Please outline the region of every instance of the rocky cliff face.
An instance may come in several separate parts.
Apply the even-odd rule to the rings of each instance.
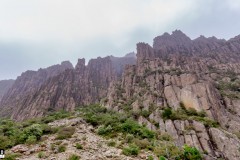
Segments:
[[[79,59],[75,68],[73,68],[70,62],[64,62],[60,65],[53,66],[46,69],[41,69],[37,71],[27,71],[20,76],[9,91],[3,98],[1,105],[2,110],[1,115],[4,116],[10,116],[14,119],[20,120],[44,115],[46,112],[63,109],[68,110],[73,110],[76,106],[99,102],[99,100],[107,95],[107,89],[110,83],[115,80],[121,75],[125,63],[126,64],[131,64],[135,63],[135,59],[134,55],[130,55],[120,58],[112,57],[114,56],[109,57],[93,59],[89,61],[88,65],[85,65],[85,59]]]
[[[123,72],[124,67],[127,65],[134,65],[136,62],[136,56],[134,52],[132,52],[127,54],[123,57],[118,57],[110,56],[110,58],[112,62],[113,65],[118,77],[121,77],[121,75]]]
[[[210,160],[214,157],[229,159],[239,159],[240,154],[238,149],[240,145],[239,141],[236,135],[240,133],[239,117],[240,99],[240,82],[239,78],[240,68],[240,45],[239,36],[229,40],[220,40],[214,37],[206,38],[202,36],[194,40],[192,40],[180,31],[174,31],[171,35],[167,33],[154,39],[153,47],[144,43],[137,44],[137,64],[127,66],[121,80],[111,84],[107,97],[101,103],[109,108],[123,113],[127,108],[138,118],[139,123],[146,124],[150,129],[168,133],[175,139],[176,145],[182,145],[185,143],[194,146],[207,153]],[[188,109],[192,108],[199,112],[202,111],[206,112],[207,116],[220,124],[220,128],[213,128],[208,126],[204,126],[202,122],[190,120],[162,120],[161,115],[164,108],[171,108],[176,111],[183,106]],[[142,112],[149,113],[141,115]],[[155,124],[160,127],[156,128]]]
[[[11,88],[4,96],[1,102],[1,115],[8,116],[17,120],[41,116],[50,111],[63,109],[68,110],[73,110],[76,106],[99,102],[101,99],[101,104],[110,109],[121,112],[131,112],[140,124],[146,125],[149,129],[168,134],[172,137],[176,145],[179,146],[186,144],[196,147],[205,154],[205,159],[215,159],[219,158],[232,160],[236,160],[240,159],[240,143],[239,139],[240,135],[240,44],[240,35],[227,41],[215,38],[216,37],[206,38],[202,36],[194,40],[192,40],[180,31],[175,31],[171,34],[166,33],[154,39],[153,47],[145,43],[137,43],[137,61],[134,53],[122,58],[110,57],[91,59],[87,66],[84,59],[80,59],[74,69],[67,61],[58,67],[54,66],[47,69],[41,69],[36,72],[32,71],[28,71],[24,73],[19,77]],[[170,117],[163,117],[166,108],[170,108],[173,113]]]
[[[0,81],[0,102],[2,98],[5,93],[10,89],[14,82],[14,80],[4,80]]]
[[[26,103],[26,101],[32,97],[36,91],[38,91],[41,86],[45,81],[51,77],[53,77],[64,71],[68,69],[72,69],[73,67],[71,63],[69,62],[62,62],[62,64],[60,65],[56,65],[49,67],[45,69],[40,69],[37,71],[27,71],[23,73],[22,74],[22,75],[18,77],[12,86],[8,91],[3,97],[1,103],[0,107],[1,105],[2,110],[0,114],[3,116],[4,115],[11,115],[12,112],[17,109],[17,106],[20,106]]]

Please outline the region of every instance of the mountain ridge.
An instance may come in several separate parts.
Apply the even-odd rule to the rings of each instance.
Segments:
[[[109,56],[103,58],[99,57],[91,60],[85,66],[85,59],[79,59],[75,68],[71,68],[66,67],[57,74],[51,74],[44,76],[49,72],[42,70],[35,72],[30,71],[17,78],[13,86],[3,98],[0,107],[1,109],[0,116],[9,116],[15,120],[21,121],[25,119],[36,117],[41,117],[49,112],[61,110],[73,111],[77,106],[83,106],[95,103],[99,103],[108,109],[117,112],[131,114],[138,123],[145,126],[149,129],[157,132],[170,134],[176,146],[180,147],[186,144],[195,147],[205,154],[205,159],[219,159],[217,158],[236,160],[240,159],[240,153],[239,149],[240,145],[240,72],[240,42],[239,35],[227,41],[213,37],[209,38],[202,37],[192,40],[179,30],[175,30],[172,34],[165,33],[161,36],[156,37],[152,46],[143,42],[137,44],[136,59],[135,54],[131,54],[122,58]],[[37,73],[38,76],[31,78],[32,73]]]

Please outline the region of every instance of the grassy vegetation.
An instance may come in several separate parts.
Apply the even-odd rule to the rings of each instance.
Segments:
[[[131,156],[129,155],[137,156],[139,152],[139,147],[136,145],[132,144],[132,145],[127,146],[129,147],[124,147],[122,152],[124,155]]]
[[[6,154],[4,160],[15,160],[17,158],[21,156],[22,155],[17,153],[14,153],[10,154]]]
[[[165,108],[162,113],[162,117],[165,121],[166,119],[177,120],[194,120],[202,122],[206,127],[217,127],[219,126],[218,122],[215,121],[206,117],[206,113],[204,111],[198,112],[193,108],[187,109],[181,103],[181,107],[175,111],[170,108]]]
[[[45,158],[45,153],[43,152],[39,152],[38,154],[38,158],[41,158],[39,159],[44,158]]]
[[[76,144],[76,148],[79,149],[83,149],[83,146],[81,144],[77,143]]]
[[[172,137],[165,133],[158,133],[151,131],[144,126],[138,124],[138,123],[133,117],[131,113],[127,114],[119,113],[113,111],[109,111],[105,108],[98,105],[88,105],[90,106],[83,107],[77,110],[80,114],[81,117],[94,126],[96,133],[106,138],[110,139],[107,144],[109,146],[115,146],[122,149],[122,153],[129,156],[137,156],[141,150],[151,150],[156,156],[169,159],[177,159],[177,158],[189,160],[198,160],[201,155],[197,149],[186,146],[182,148],[176,147],[172,139]],[[62,144],[62,140],[71,137],[75,131],[75,127],[52,128],[46,124],[50,122],[71,116],[71,114],[66,112],[60,112],[52,113],[45,117],[39,119],[26,121],[21,123],[14,122],[10,120],[0,120],[0,148],[7,149],[17,144],[23,143],[30,144],[37,143],[43,135],[56,133],[58,141],[50,147],[52,151],[56,149],[59,153],[67,151],[66,145]],[[181,114],[177,114],[177,112],[170,109],[165,109],[162,114],[165,119],[176,119],[177,116],[184,120],[185,116],[206,118],[203,113],[196,112],[191,110],[182,109]],[[72,155],[69,160],[77,160],[81,158],[76,155]],[[76,142],[76,149],[83,149],[82,145]],[[45,154],[41,151],[37,156],[40,158],[44,158]],[[149,113],[144,111],[142,115],[148,118]],[[9,160],[13,159],[18,155],[8,155],[10,156]],[[112,139],[113,137],[118,139],[117,141]],[[153,159],[150,155],[147,159]]]
[[[70,156],[68,160],[80,160],[80,156],[74,154]]]
[[[240,88],[240,80],[238,79],[231,79],[231,82],[227,82],[221,81],[217,84],[217,88],[221,91],[220,92],[222,95],[227,97],[231,99],[239,99],[240,97],[240,92],[239,94]]]
[[[66,150],[66,146],[65,145],[61,145],[58,147],[58,151],[59,153],[67,151]]]
[[[128,134],[132,134],[134,137],[142,139],[146,138],[150,140],[155,138],[155,133],[140,125],[133,119],[130,115],[117,113],[112,111],[107,111],[106,108],[101,107],[97,105],[92,105],[85,108],[81,109],[83,118],[89,123],[96,127],[98,127],[97,133],[100,135],[107,137],[113,137],[117,135],[115,134],[121,133],[125,136]]]
[[[75,128],[73,127],[64,127],[58,130],[60,131],[57,132],[57,136],[56,139],[61,140],[69,138],[71,138],[75,131]]]
[[[159,157],[171,159],[180,158],[184,158],[187,160],[186,156],[190,156],[192,159],[190,160],[201,160],[197,158],[201,157],[201,155],[197,149],[192,147],[187,146],[183,148],[176,147],[173,141],[171,136],[165,133],[162,134],[151,131],[145,127],[138,124],[138,122],[129,114],[124,113],[124,114],[113,112],[115,111],[109,111],[105,108],[98,105],[91,105],[86,107],[79,109],[82,115],[81,115],[87,122],[91,124],[96,128],[96,132],[100,135],[107,138],[117,137],[122,140],[120,145],[118,147],[122,148],[122,153],[128,156],[137,156],[141,150],[151,150]],[[196,112],[191,110],[189,111],[185,111],[185,115],[201,116],[205,118],[205,114]],[[174,111],[168,109],[165,114],[165,118],[173,118]],[[115,145],[114,141],[109,141],[109,146]],[[197,156],[194,157],[195,153]]]
[[[112,140],[110,140],[107,144],[107,145],[112,147],[116,146],[116,142]]]
[[[0,148],[3,149],[7,149],[18,144],[32,144],[36,143],[40,140],[43,135],[56,133],[57,132],[59,128],[56,128],[48,126],[47,123],[50,122],[70,116],[70,113],[62,111],[58,112],[52,113],[42,118],[37,118],[33,120],[29,120],[22,122],[15,122],[11,120],[7,119],[0,119]]]

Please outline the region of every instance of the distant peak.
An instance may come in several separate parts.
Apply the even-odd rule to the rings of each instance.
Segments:
[[[167,32],[166,32],[161,36],[169,36],[171,35]]]
[[[191,41],[191,39],[184,33],[180,30],[176,30],[171,33],[173,34],[170,34],[166,32],[162,35],[161,36],[157,36],[154,40],[158,40],[162,39],[163,42],[166,38],[174,40],[184,40],[182,39],[189,41]]]
[[[158,50],[161,49],[166,48],[180,46],[178,45],[182,46],[186,46],[184,47],[187,48],[191,45],[192,41],[189,37],[180,30],[177,30],[173,31],[171,35],[167,33],[165,33],[162,35],[155,38],[154,39],[153,48]]]
[[[177,38],[187,38],[185,39],[191,40],[187,35],[180,30],[176,30],[174,31],[173,31],[171,36]]]
[[[78,59],[78,61],[75,67],[75,69],[80,69],[85,67],[85,59],[83,57],[82,59]]]
[[[123,57],[136,57],[136,54],[133,52],[131,52],[127,54]]]
[[[180,30],[176,30],[172,32],[172,35],[186,35]]]
[[[73,68],[73,66],[71,62],[69,61],[64,61],[60,64],[63,66],[67,68]]]

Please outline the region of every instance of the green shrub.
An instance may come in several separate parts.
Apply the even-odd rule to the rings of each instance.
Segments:
[[[147,160],[154,160],[153,156],[151,155],[149,156],[148,156]]]
[[[161,157],[160,155],[159,160],[166,160],[166,158],[162,156]]]
[[[181,150],[176,146],[174,145],[176,144],[169,143],[165,144],[167,143],[164,144],[164,143],[154,148],[154,153],[158,156],[162,156],[167,158],[168,159],[175,159],[175,157],[179,156],[181,154]]]
[[[181,159],[188,160],[201,160],[203,159],[199,151],[194,147],[190,147],[186,145],[183,147],[183,151],[182,153],[179,157],[178,159],[181,160]]]
[[[131,134],[127,134],[125,139],[127,143],[131,143],[134,138],[135,137]]]
[[[122,152],[124,155],[131,156],[129,155],[137,156],[139,152],[139,148],[135,145],[129,145],[128,147],[124,147]]]
[[[108,142],[107,145],[112,147],[116,146],[116,142],[111,140],[111,141]]]
[[[94,121],[94,125],[99,126],[97,132],[99,135],[111,137],[117,136],[118,133],[122,133],[125,135],[130,134],[141,139],[147,138],[152,140],[155,136],[155,132],[151,131],[145,127],[139,125],[137,121],[131,118],[129,118],[130,114],[124,114],[118,113],[111,111],[107,111],[106,109],[102,109],[102,107],[89,105],[91,106],[89,106],[85,108],[79,110],[81,110],[83,114],[83,118],[87,121],[92,124]],[[101,126],[98,125],[102,124],[101,125]]]
[[[16,140],[15,144],[23,143],[27,143],[32,144],[39,140],[40,140],[40,139],[43,134],[42,126],[39,124],[34,124],[32,125],[27,127],[23,129],[24,130],[17,135],[16,136]]]
[[[62,111],[54,112],[50,112],[47,116],[43,117],[41,121],[44,123],[54,122],[52,121],[57,120],[69,117],[70,115],[71,117],[71,113],[63,110]]]
[[[80,156],[74,154],[72,155],[67,159],[70,160],[80,160]]]
[[[1,141],[0,146],[1,149],[6,149],[12,147],[14,145],[14,141],[10,139],[10,138],[6,136],[1,136],[0,134],[0,143]]]
[[[142,112],[140,113],[143,117],[148,118],[151,113],[149,111],[145,110],[142,110],[144,111],[140,111]]]
[[[198,116],[198,112],[195,110],[197,109],[191,108],[187,109],[185,111],[188,116]]]
[[[42,124],[43,134],[55,134],[58,130],[60,128],[56,127],[52,127],[48,125],[44,124],[43,126]]]
[[[51,150],[54,151],[56,147],[56,145],[52,143],[50,147]]]
[[[45,153],[43,152],[39,152],[38,154],[38,158],[45,158]]]
[[[78,149],[83,149],[82,145],[78,143],[76,145],[77,150]]]
[[[61,144],[58,148],[58,151],[59,153],[67,151],[66,150],[66,146],[62,145]]]
[[[60,140],[67,139],[67,138],[71,138],[75,131],[75,128],[73,127],[63,127],[65,128],[61,128],[57,133],[57,137],[56,138]]]
[[[149,147],[151,144],[147,139],[140,140],[140,139],[135,138],[133,141],[134,145],[135,143],[136,145],[137,146],[141,149],[145,149]]]
[[[34,124],[24,129],[23,132],[26,137],[25,136],[26,140],[31,136],[35,136],[38,141],[41,137],[43,133],[43,132],[42,128],[40,124]]]
[[[26,141],[27,144],[32,144],[36,143],[37,139],[37,137],[32,135],[28,137]]]
[[[171,141],[172,139],[172,138],[169,134],[165,133],[162,133],[158,135],[158,139],[162,141]]]
[[[20,154],[16,153],[12,153],[10,154],[6,154],[4,160],[14,160],[20,156],[22,156]]]
[[[100,126],[97,131],[98,134],[101,135],[109,135],[112,131],[113,130],[111,126],[111,125],[106,126],[108,127],[104,126]]]
[[[166,119],[170,119],[172,114],[172,109],[170,108],[165,108],[162,113],[162,118]]]

